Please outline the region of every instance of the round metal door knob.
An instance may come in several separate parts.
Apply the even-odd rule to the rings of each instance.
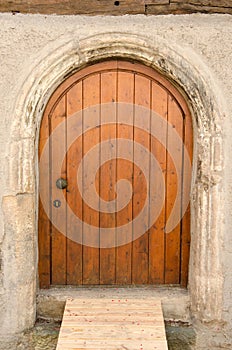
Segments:
[[[60,179],[57,179],[56,183],[56,187],[60,189],[63,189],[67,188],[68,184],[67,180],[63,178],[58,178]]]

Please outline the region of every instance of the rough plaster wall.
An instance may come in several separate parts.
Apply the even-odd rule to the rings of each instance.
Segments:
[[[14,110],[17,98],[20,96],[23,83],[41,58],[59,46],[60,39],[68,37],[76,41],[91,34],[120,31],[154,37],[162,37],[187,49],[191,53],[196,54],[208,67],[215,79],[214,91],[222,96],[225,102],[226,115],[224,132],[225,138],[225,162],[226,200],[225,211],[222,216],[226,223],[224,250],[221,255],[224,263],[224,286],[223,295],[224,309],[223,320],[232,323],[232,297],[231,293],[232,285],[232,271],[231,267],[232,256],[231,215],[232,203],[231,199],[232,189],[232,164],[231,160],[232,148],[232,126],[231,122],[232,108],[231,102],[232,98],[232,38],[232,17],[225,15],[200,15],[145,17],[141,15],[136,16],[110,17],[96,17],[72,16],[68,17],[31,15],[17,15],[1,14],[0,19],[0,105],[0,174],[1,178],[0,197],[6,197],[1,201],[0,222],[0,246],[5,248],[3,256],[4,261],[10,261],[11,254],[15,254],[10,240],[15,238],[15,231],[8,226],[4,228],[2,208],[4,203],[4,216],[10,221],[11,212],[7,209],[9,205],[18,206],[19,217],[14,219],[22,226],[24,221],[20,223],[21,213],[20,209],[23,205],[32,206],[29,195],[24,195],[23,192],[34,192],[34,184],[17,185],[16,180],[8,177],[8,170],[9,136],[14,118]],[[4,302],[15,305],[14,295],[18,294],[13,271],[5,270],[3,265],[3,286],[0,286],[0,293]],[[9,331],[9,325],[12,323],[11,332],[20,331],[33,323],[34,311],[28,312],[28,323],[20,322],[16,324],[12,322],[14,314],[8,314],[9,318],[5,324],[5,331]],[[18,312],[23,311],[25,306],[32,306],[35,301],[21,294],[16,304],[20,306]],[[22,269],[22,284],[28,282],[34,288],[33,271],[28,275]],[[24,204],[20,204],[10,197],[18,192],[23,199]],[[20,141],[14,152],[20,153],[24,142]],[[24,260],[19,260],[19,265],[24,264]],[[9,164],[13,167],[17,167],[17,164]],[[25,164],[25,170],[31,165]],[[10,286],[13,299],[9,293]],[[0,317],[4,318],[3,312]],[[32,237],[34,232],[30,232]]]

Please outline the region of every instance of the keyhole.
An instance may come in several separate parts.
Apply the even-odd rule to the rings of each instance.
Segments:
[[[115,1],[114,4],[115,6],[119,6],[120,4],[120,2],[119,1]]]

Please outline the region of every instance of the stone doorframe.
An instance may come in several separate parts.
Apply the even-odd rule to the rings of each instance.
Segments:
[[[218,94],[209,70],[197,55],[189,49],[185,49],[159,38],[145,38],[133,34],[107,33],[88,37],[78,41],[71,38],[71,34],[58,43],[51,44],[49,56],[41,55],[39,62],[30,73],[21,91],[15,110],[14,123],[9,142],[9,195],[3,199],[6,244],[10,244],[15,253],[13,261],[4,256],[4,274],[5,298],[8,302],[4,321],[5,329],[11,329],[13,334],[33,325],[36,309],[37,267],[37,218],[38,196],[38,143],[40,124],[47,101],[58,85],[77,70],[96,61],[113,57],[133,59],[152,67],[160,72],[183,92],[192,113],[194,133],[194,160],[191,202],[192,219],[191,224],[191,252],[189,269],[189,291],[192,316],[200,320],[209,321],[221,319],[223,286],[221,253],[223,230],[223,191],[221,186],[223,166],[223,140],[222,136],[223,112],[222,100]],[[14,318],[11,311],[14,310]]]

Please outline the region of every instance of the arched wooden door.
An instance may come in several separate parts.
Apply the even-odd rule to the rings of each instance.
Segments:
[[[189,206],[183,217],[181,201],[187,184],[191,181],[191,175],[184,172],[185,156],[183,150],[185,146],[192,160],[192,127],[190,114],[183,97],[174,86],[154,70],[138,63],[116,60],[98,63],[83,69],[70,77],[59,86],[48,103],[43,118],[40,132],[39,155],[41,160],[45,147],[48,151],[40,167],[40,187],[43,197],[40,201],[39,212],[39,268],[40,284],[43,289],[51,285],[90,285],[107,284],[111,285],[152,284],[171,284],[187,286],[190,237],[190,211]],[[153,154],[161,168],[165,186],[165,195],[158,218],[151,223],[151,210],[156,203],[151,194],[152,188],[159,192],[161,186],[151,165]],[[182,140],[183,146],[179,148],[174,162],[171,153],[173,139],[172,130],[167,127],[162,137],[162,143],[152,136],[152,129],[159,133],[159,123],[153,116],[153,112],[160,116],[164,121],[169,123]],[[93,184],[97,196],[106,202],[114,202],[115,210],[101,211],[101,204],[98,210],[85,202],[84,196]],[[132,193],[129,201],[119,211],[117,205],[117,190],[115,185],[125,178],[131,183]],[[165,233],[165,226],[174,205],[178,190],[181,191],[179,221],[170,233]],[[127,241],[124,245],[117,244],[117,230],[135,219],[145,206],[146,196],[150,198],[139,224],[128,226],[126,233]],[[101,233],[100,228],[115,229],[115,243],[105,248],[101,246]],[[111,158],[104,162],[104,143],[112,146]],[[91,159],[92,164],[88,163],[85,157],[95,145],[100,145]],[[95,168],[99,169],[93,174],[94,180],[87,186],[83,181]],[[181,189],[177,184],[177,167],[181,168]],[[126,104],[127,124],[119,113]],[[78,187],[78,175],[82,164],[82,189]],[[77,127],[82,128],[75,140],[71,140],[73,131]],[[93,227],[95,245],[88,244],[88,239],[92,234]],[[120,158],[120,151],[131,156],[131,160]],[[74,114],[78,115],[76,127],[71,118]],[[91,112],[97,121],[91,128]],[[76,226],[75,216],[82,222],[82,226]],[[60,154],[64,155],[61,166],[58,160]],[[122,139],[129,141],[127,147],[121,143]],[[142,115],[137,109],[145,107]],[[79,239],[74,238],[75,229]],[[56,138],[51,137],[56,129]],[[133,235],[141,230],[140,236]],[[66,185],[67,180],[67,187],[63,189],[58,188]],[[123,201],[123,190],[120,197]],[[143,165],[141,170],[139,163]]]

